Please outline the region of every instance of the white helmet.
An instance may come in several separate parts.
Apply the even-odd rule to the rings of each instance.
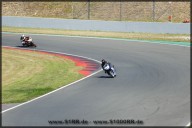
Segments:
[[[25,40],[25,36],[24,33],[21,37],[22,40]]]

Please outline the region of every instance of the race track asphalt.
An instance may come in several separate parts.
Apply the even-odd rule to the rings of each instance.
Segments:
[[[85,126],[89,125],[104,126],[103,124],[93,124],[95,120],[107,121],[114,120],[138,120],[143,121],[143,124],[124,124],[124,126],[186,126],[190,121],[190,47],[172,45],[148,43],[133,41],[77,37],[38,35],[31,35],[37,45],[37,49],[42,50],[61,52],[83,56],[98,60],[105,59],[115,65],[117,72],[117,78],[108,78],[103,71],[72,85],[55,92],[51,94],[28,103],[11,110],[2,113],[2,125],[5,126],[70,126],[68,125],[59,123],[57,124],[51,124],[47,122],[49,121],[81,120],[85,120],[89,122],[89,124],[81,124],[76,126]],[[19,41],[20,34],[8,34],[2,33],[2,46],[17,46],[21,45]],[[110,123],[105,125],[112,126],[119,125]]]

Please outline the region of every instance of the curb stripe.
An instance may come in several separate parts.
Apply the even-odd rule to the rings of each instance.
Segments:
[[[102,69],[99,70],[91,74],[86,76],[87,77],[83,77],[83,78],[69,84],[59,88],[43,95],[38,97],[26,102],[20,104],[5,110],[1,112],[2,114],[10,110],[14,109],[18,107],[26,104],[41,98],[53,93],[69,86],[79,82],[96,74],[102,71]],[[35,50],[29,49],[27,50],[36,51],[49,52],[59,54],[71,56],[83,58],[89,60],[94,61],[98,63],[100,63],[100,61],[90,58],[76,55],[69,54],[65,53],[57,52],[42,50]],[[18,48],[9,46],[1,46],[7,48],[13,48],[20,49],[22,48]]]

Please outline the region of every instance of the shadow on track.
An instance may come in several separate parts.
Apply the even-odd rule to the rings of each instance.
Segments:
[[[28,46],[17,46],[15,47],[25,48]]]
[[[37,47],[29,46],[17,46],[15,47],[24,48],[35,48]]]
[[[114,77],[108,76],[99,76],[96,78],[112,78]]]

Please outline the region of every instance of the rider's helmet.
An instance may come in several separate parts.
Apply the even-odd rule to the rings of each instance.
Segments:
[[[102,60],[101,62],[103,63],[106,63],[107,61],[103,59]]]
[[[23,34],[21,37],[22,41],[23,40],[25,39],[25,35]]]

